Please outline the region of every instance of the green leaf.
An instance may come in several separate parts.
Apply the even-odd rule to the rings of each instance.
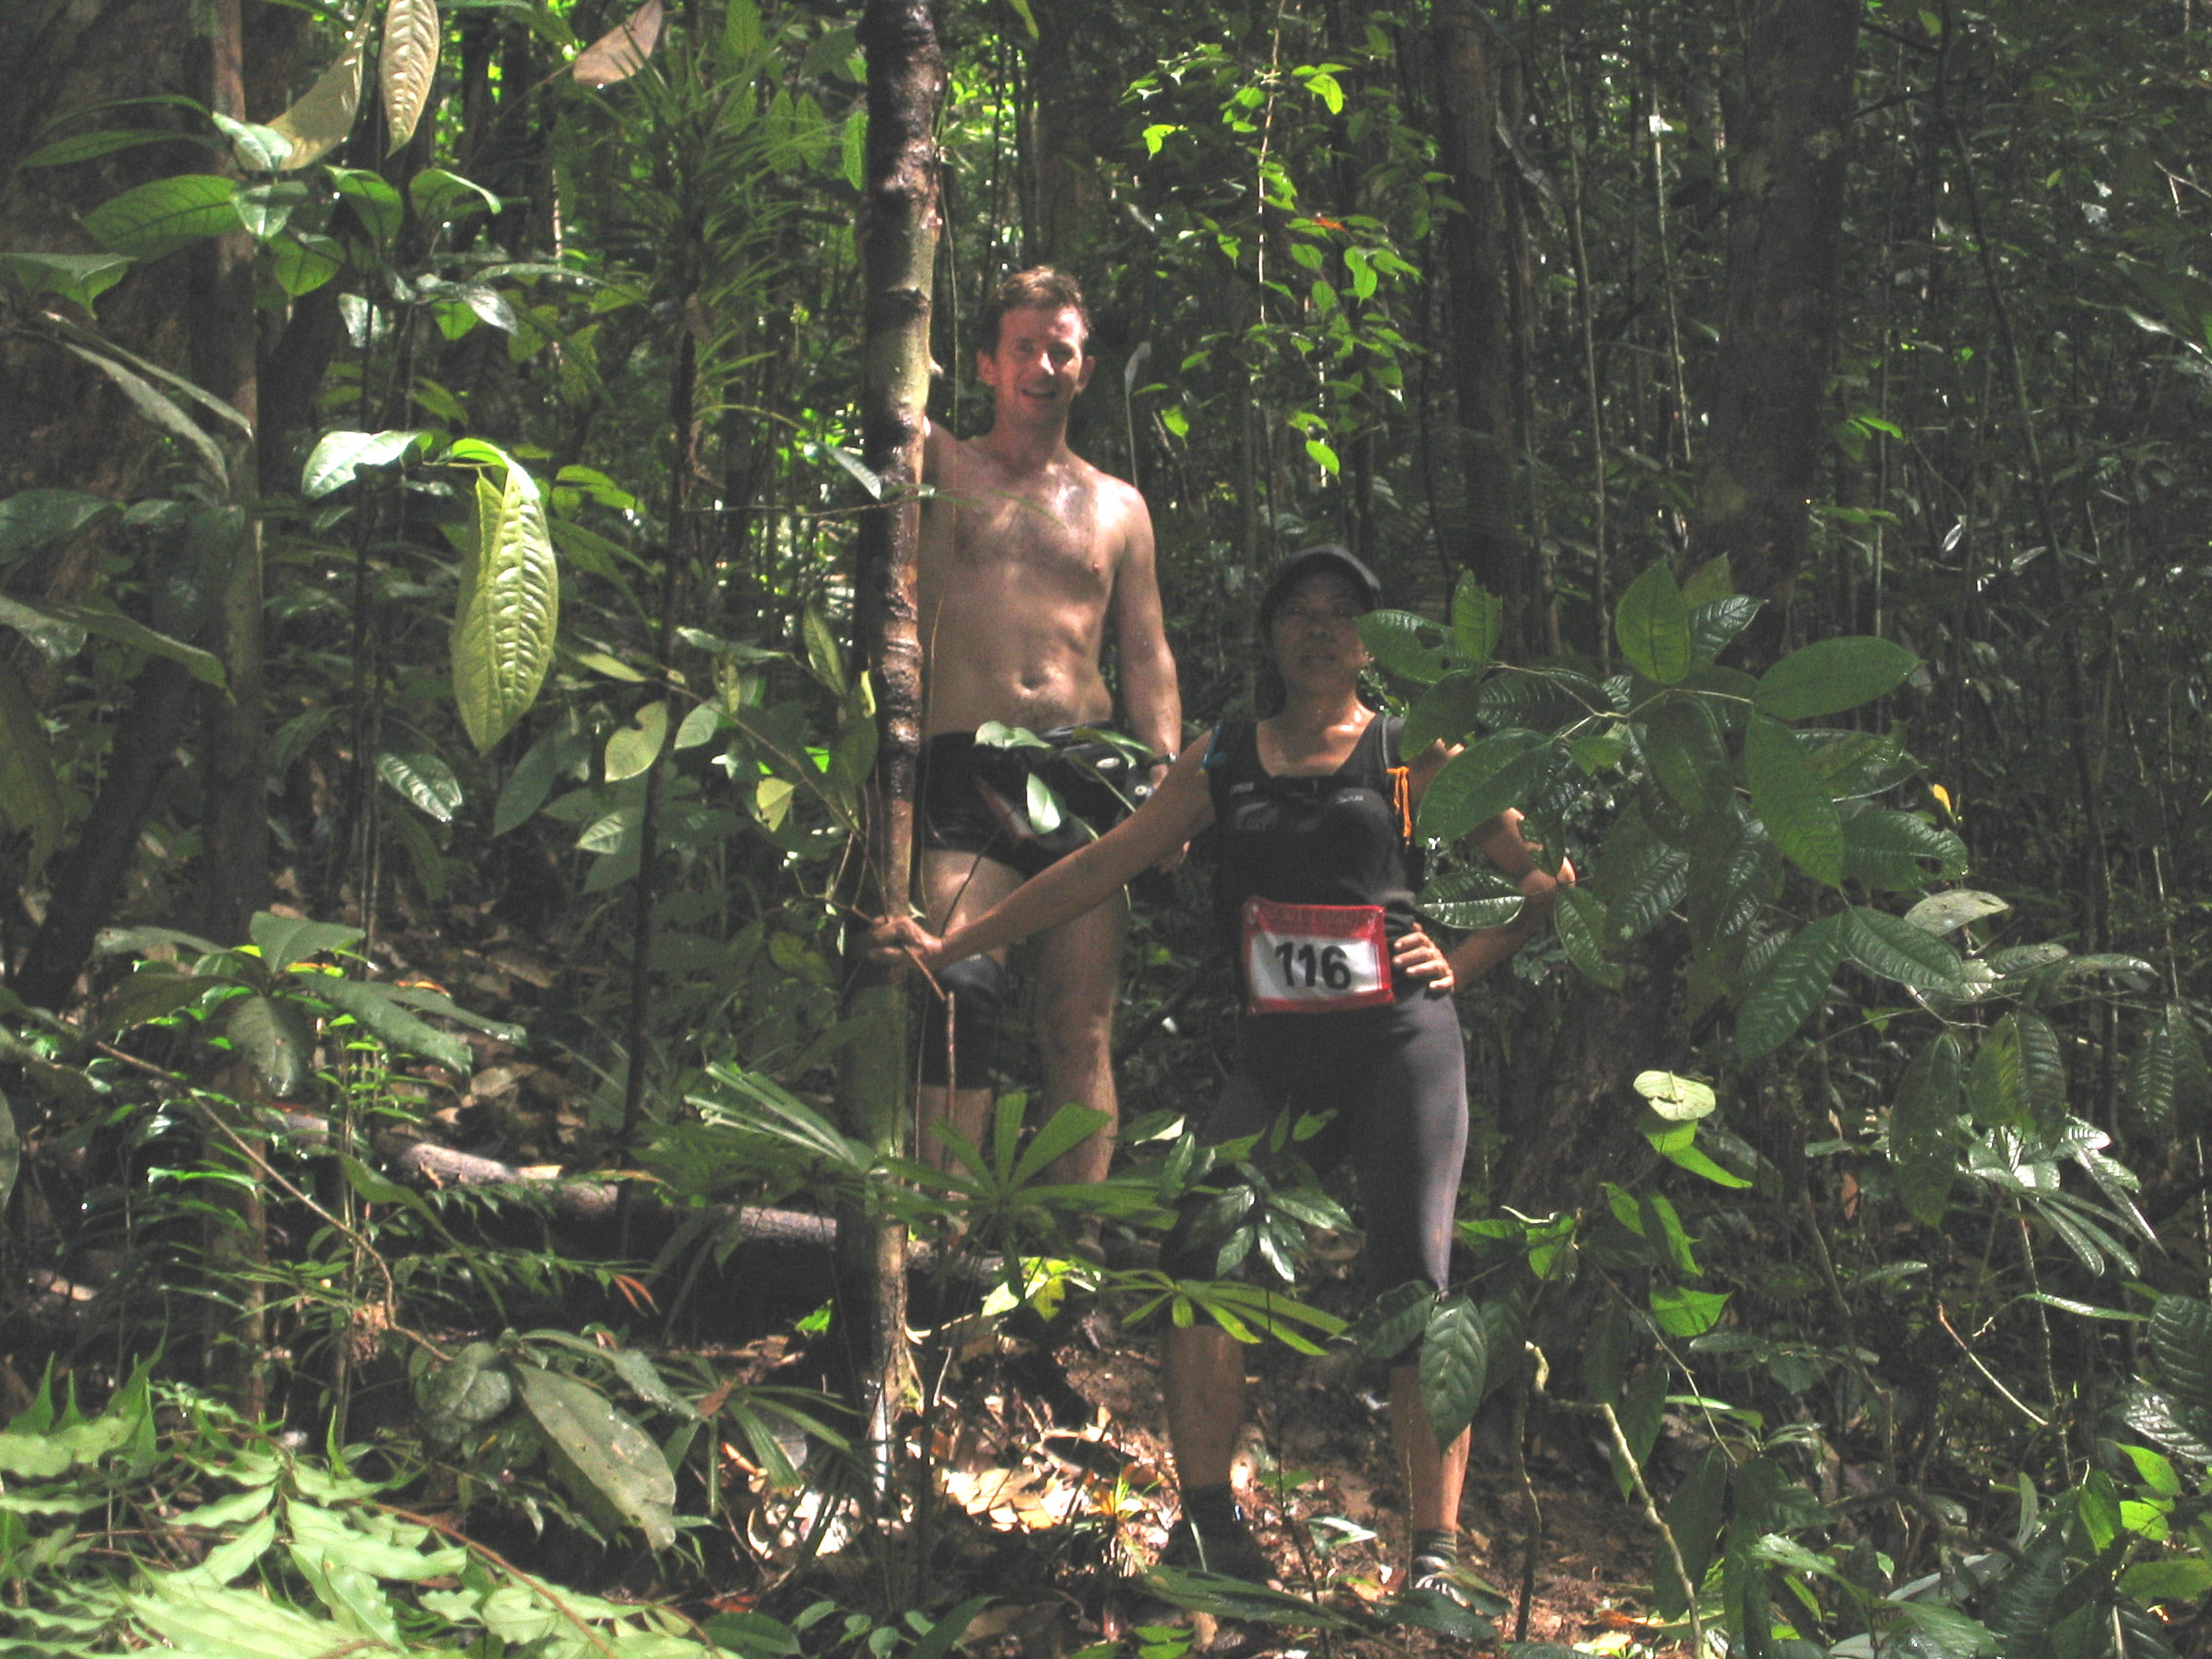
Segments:
[[[1731,595],[1710,603],[1693,604],[1689,611],[1693,665],[1709,665],[1755,617],[1765,602],[1751,597]]]
[[[64,348],[107,376],[121,389],[135,411],[151,424],[181,441],[217,485],[227,492],[229,484],[228,464],[213,439],[175,401],[155,387],[148,380],[107,354],[66,343]]]
[[[1692,610],[1737,597],[1729,558],[1723,554],[1707,561],[1696,569],[1682,584],[1683,601]]]
[[[2161,1378],[2173,1397],[2188,1410],[2212,1416],[2212,1307],[2188,1296],[2170,1294],[2160,1297],[2150,1320],[2149,1337]]]
[[[1697,1337],[1714,1328],[1724,1310],[1730,1293],[1655,1286],[1649,1292],[1649,1306],[1653,1319],[1666,1334],[1679,1338]]]
[[[1967,868],[1966,846],[1954,832],[1936,828],[1915,815],[1896,811],[1876,810],[1860,812],[1844,822],[1846,878],[1880,891],[1920,891],[1933,881],[1957,879]]]
[[[1968,1078],[1968,1103],[1976,1124],[1985,1127],[2028,1131],[2026,1085],[2019,1054],[2015,1021],[2009,1014],[1984,1036],[1976,1051]]]
[[[1752,809],[1783,853],[1806,874],[1829,887],[1840,886],[1844,874],[1844,831],[1834,801],[1814,773],[1793,733],[1779,721],[1765,715],[1753,715],[1746,729],[1744,762]]]
[[[302,98],[267,125],[289,141],[289,148],[277,169],[290,172],[311,165],[341,143],[350,133],[358,109],[363,84],[365,47],[376,7],[363,5],[359,18],[335,60]]]
[[[398,191],[379,174],[371,170],[332,166],[329,174],[338,193],[350,206],[371,238],[381,243],[387,242],[396,236],[404,222],[405,210]]]
[[[419,214],[427,219],[439,221],[455,220],[477,211],[498,214],[505,205],[499,197],[480,184],[442,167],[425,167],[408,182],[408,195]]]
[[[1488,663],[1501,635],[1504,615],[1503,601],[1481,586],[1472,574],[1462,576],[1455,592],[1452,605],[1452,645],[1458,663],[1462,668],[1478,668]]]
[[[1739,1052],[1748,1063],[1777,1051],[1824,1001],[1844,952],[1843,917],[1831,914],[1807,925],[1784,945],[1754,984],[1738,1013],[1736,1031]]]
[[[154,260],[193,242],[238,231],[242,224],[234,201],[235,181],[219,174],[182,174],[157,179],[125,192],[84,214],[85,232],[110,251],[139,260]]]
[[[559,1455],[558,1467],[580,1497],[598,1496],[613,1513],[642,1531],[651,1549],[664,1549],[675,1543],[675,1480],[655,1444],[635,1421],[590,1386],[561,1373],[527,1365],[518,1367],[515,1379],[523,1403]]]
[[[513,1381],[498,1349],[492,1344],[477,1342],[464,1346],[452,1360],[431,1374],[421,1390],[421,1419],[425,1437],[433,1447],[448,1449],[458,1446],[505,1411],[514,1398]]]
[[[1901,1198],[1916,1220],[1930,1227],[1941,1225],[1956,1171],[1964,1068],[1957,1039],[1945,1031],[1914,1056],[1899,1084],[1891,1118],[1889,1149]]]
[[[177,143],[181,135],[175,130],[139,129],[104,129],[70,135],[41,147],[13,165],[19,169],[70,165],[115,153],[125,149],[157,143]]]
[[[54,254],[0,250],[0,271],[30,294],[53,293],[73,301],[90,313],[100,295],[117,282],[131,269],[133,262],[126,256],[114,254]]]
[[[373,432],[335,430],[324,433],[311,453],[302,470],[301,493],[309,500],[318,499],[352,482],[361,469],[387,466],[401,460],[412,451],[435,438],[432,432],[414,429],[395,429]]]
[[[321,977],[313,985],[315,995],[349,1016],[393,1051],[424,1056],[465,1078],[473,1069],[473,1052],[463,1040],[428,1025],[400,1003],[385,985],[359,980]]]
[[[277,974],[315,957],[346,951],[364,937],[361,929],[342,924],[323,923],[263,911],[255,914],[249,922],[249,936],[270,973]]]
[[[2124,1570],[2118,1581],[2120,1592],[2146,1603],[2195,1602],[2212,1593],[2212,1564],[2199,1555],[2162,1560],[2140,1562]],[[2135,1652],[2132,1641],[2128,1651]]]
[[[1689,1580],[1689,1593],[1695,1594],[1717,1551],[1730,1462],[1725,1452],[1714,1446],[1676,1490],[1665,1515]],[[1684,1590],[1662,1547],[1661,1560],[1654,1566],[1652,1577],[1656,1609],[1662,1618],[1678,1619],[1688,1607]]]
[[[387,0],[380,55],[380,83],[389,134],[388,153],[396,153],[412,138],[435,79],[442,28],[435,0]]]
[[[0,501],[0,565],[10,564],[74,537],[90,525],[116,509],[116,503],[106,498],[68,490],[26,490]]]
[[[269,242],[270,268],[279,285],[289,297],[299,298],[330,282],[346,266],[344,245],[335,239],[321,234],[290,232]]]
[[[478,486],[478,543],[464,563],[452,645],[455,695],[464,726],[481,753],[498,742],[535,701],[551,661],[558,624],[559,574],[536,484],[519,464],[509,460],[503,486],[497,489],[481,477]]]
[[[1477,1309],[1463,1295],[1443,1300],[1428,1317],[1419,1362],[1419,1378],[1423,1404],[1439,1445],[1449,1445],[1471,1422],[1487,1387],[1490,1356],[1487,1330]]]
[[[1857,708],[1896,688],[1919,664],[1919,659],[1901,645],[1871,636],[1850,636],[1816,642],[1787,655],[1761,678],[1753,700],[1757,709],[1785,721],[1830,715]]]
[[[1671,1123],[1694,1123],[1710,1115],[1716,1107],[1716,1093],[1709,1084],[1662,1070],[1648,1070],[1636,1076],[1633,1087],[1649,1104],[1654,1114]]]
[[[1643,571],[1623,593],[1615,609],[1615,637],[1624,659],[1646,679],[1663,685],[1677,684],[1687,676],[1692,666],[1692,641],[1688,608],[1672,572],[1663,561]]]
[[[132,1616],[173,1647],[197,1659],[307,1659],[347,1643],[333,1639],[344,1635],[327,1621],[311,1617],[258,1593],[230,1589],[218,1581],[194,1581],[202,1570],[213,1569],[224,1576],[236,1576],[251,1567],[252,1561],[228,1558],[218,1565],[212,1555],[189,1578],[183,1573],[149,1575],[150,1592],[129,1594],[125,1600]],[[275,1539],[275,1518],[267,1515],[253,1530],[261,1555]]]
[[[1420,694],[1409,707],[1400,741],[1402,754],[1417,755],[1435,742],[1457,743],[1464,741],[1475,729],[1480,719],[1485,676],[1475,672],[1456,672],[1448,675]]]
[[[0,1093],[0,1206],[5,1206],[16,1183],[20,1168],[20,1141],[12,1105]]]
[[[237,120],[219,111],[209,111],[209,118],[219,130],[231,140],[232,155],[242,172],[273,172],[280,169],[282,161],[289,148],[289,139],[268,127]]]
[[[430,754],[400,755],[385,751],[377,756],[376,768],[379,776],[401,796],[439,823],[451,823],[463,801],[462,788],[452,767],[440,756]]]
[[[1941,940],[1900,917],[1856,905],[1844,912],[1843,943],[1852,960],[1870,973],[1921,990],[1956,990],[1965,973],[1959,957]]]
[[[1669,798],[1683,811],[1695,815],[1717,808],[1734,791],[1726,749],[1714,717],[1702,699],[1677,695],[1664,698],[1648,709],[1636,728],[1647,763]]]
[[[1459,664],[1456,663],[1450,646],[1453,636],[1432,620],[1402,610],[1378,609],[1360,616],[1358,625],[1363,642],[1379,665],[1396,676],[1423,686],[1434,684]]]
[[[1604,941],[1607,937],[1607,911],[1604,902],[1587,889],[1577,886],[1559,889],[1553,915],[1556,933],[1570,963],[1589,978],[1609,989],[1620,989],[1626,975],[1620,964],[1606,960]]]
[[[1615,1412],[1632,1459],[1640,1466],[1645,1462],[1656,1443],[1663,1424],[1665,1402],[1671,1379],[1671,1369],[1663,1358],[1650,1362],[1631,1380]],[[1634,1491],[1632,1472],[1615,1447],[1610,1454],[1616,1480],[1625,1500]]]
[[[1447,927],[1466,931],[1502,926],[1511,921],[1527,903],[1517,886],[1489,868],[1466,868],[1438,877],[1423,888],[1418,901],[1421,913]]]
[[[13,665],[0,658],[0,819],[26,836],[24,855],[29,872],[40,871],[59,842],[65,825],[65,807],[54,760],[51,737],[29,691]]]
[[[2175,1114],[2175,1063],[2171,1046],[2161,1025],[2143,1035],[2130,1058],[2124,1085],[2125,1117],[2130,1130],[2139,1135],[2154,1136],[2171,1129]]]
[[[236,1000],[231,1006],[224,1032],[236,1050],[253,1066],[267,1091],[278,1100],[297,1096],[313,1074],[313,1034],[308,1021],[293,1002],[262,995],[250,995]]]
[[[224,679],[221,664],[212,654],[144,626],[101,602],[79,604],[0,596],[0,624],[19,629],[35,638],[66,631],[72,644],[62,655],[73,655],[87,633],[130,647],[176,661],[197,679],[219,686]]]
[[[867,114],[865,102],[856,100],[854,107],[844,123],[841,133],[840,156],[843,176],[850,187],[857,192],[866,188],[865,161],[867,128]]]
[[[2011,909],[2009,903],[1990,894],[1963,888],[1934,894],[1918,902],[1907,911],[1904,920],[1934,935],[1944,935],[1987,917],[2005,913]]]
[[[1438,1299],[1434,1288],[1424,1281],[1415,1280],[1396,1285],[1371,1301],[1343,1335],[1367,1358],[1383,1364],[1398,1359],[1423,1333]]]
[[[257,241],[270,242],[283,231],[293,212],[307,198],[307,187],[299,181],[275,181],[259,184],[240,184],[234,192],[234,204],[239,220]]]
[[[2051,1652],[2048,1636],[2053,1608],[2065,1580],[2065,1525],[2055,1521],[2045,1529],[1995,1588],[1984,1621],[2005,1659],[2046,1659]]]
[[[1544,734],[1519,729],[1496,732],[1452,758],[1437,772],[1422,796],[1418,813],[1419,833],[1440,841],[1453,842],[1501,813],[1528,800],[1566,760],[1564,753]]]
[[[2047,1019],[2032,1009],[2022,1008],[2010,1016],[2013,1021],[2027,1106],[2034,1128],[2048,1137],[2062,1131],[2067,1118],[2067,1085],[2059,1038]]]
[[[666,700],[657,700],[639,709],[629,724],[617,729],[608,740],[605,756],[606,782],[614,783],[641,775],[652,765],[665,747],[669,725],[669,709]]]

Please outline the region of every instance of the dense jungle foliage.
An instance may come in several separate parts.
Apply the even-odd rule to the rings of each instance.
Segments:
[[[951,1458],[997,1332],[1212,1319],[1254,1343],[1384,1355],[1420,1330],[1429,1413],[1515,1470],[1526,1509],[1495,1518],[1497,1599],[1369,1595],[1330,1562],[1349,1524],[1304,1511],[1309,1579],[1281,1594],[1164,1573],[1153,1593],[1299,1649],[1569,1651],[1524,1639],[1545,1531],[1530,1454],[1600,1448],[1651,1567],[1618,1653],[2154,1659],[2212,1650],[2212,1177],[2205,1166],[2207,602],[2212,311],[2203,124],[2212,37],[2194,2],[1423,0],[999,0],[845,10],[786,0],[19,0],[0,12],[0,1652],[176,1648],[212,1659],[440,1647],[496,1655],[941,1654],[981,1629],[1009,1559],[963,1549]],[[934,420],[977,430],[976,316],[1007,271],[1051,260],[1086,284],[1098,362],[1072,442],[1147,496],[1191,728],[1249,705],[1253,598],[1284,551],[1338,539],[1383,574],[1374,694],[1462,752],[1424,798],[1419,829],[1442,842],[1509,805],[1583,872],[1545,939],[1463,999],[1476,1115],[1454,1287],[1329,1306],[1307,1260],[1346,1219],[1331,1190],[1278,1181],[1222,1223],[1223,1280],[1173,1280],[1146,1253],[1203,1161],[1180,1130],[1222,1075],[1233,1014],[1204,925],[1203,860],[1140,886],[1119,1034],[1127,1121],[1113,1180],[1070,1191],[1042,1173],[1091,1123],[1014,1096],[950,1175],[911,1161],[898,1021],[854,985],[898,768],[867,542],[913,503],[865,404],[895,350],[867,240],[894,236],[886,110],[936,132],[936,200],[918,203]],[[1087,1467],[1046,1563],[1074,1604],[1152,1555],[1126,1467]],[[1181,1653],[1213,1627],[1086,1615],[1056,1651]],[[1423,903],[1448,928],[1497,923],[1519,899],[1445,863]],[[887,1364],[863,1333],[911,1252],[914,1304]],[[1109,1221],[1105,1267],[1068,1248],[1089,1214]]]

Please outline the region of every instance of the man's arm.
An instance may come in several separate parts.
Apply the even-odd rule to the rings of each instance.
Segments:
[[[1125,719],[1132,734],[1161,756],[1174,756],[1182,745],[1182,712],[1175,665],[1165,641],[1163,611],[1157,581],[1154,538],[1149,513],[1140,494],[1125,484],[1126,538],[1113,592],[1112,614]]]

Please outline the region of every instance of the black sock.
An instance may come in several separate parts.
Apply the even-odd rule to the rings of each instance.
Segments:
[[[1410,1554],[1417,1561],[1427,1558],[1455,1565],[1459,1562],[1458,1533],[1452,1529],[1418,1529],[1412,1532]]]
[[[1198,1530],[1233,1528],[1242,1521],[1241,1511],[1228,1482],[1187,1489],[1182,1495],[1183,1515]]]

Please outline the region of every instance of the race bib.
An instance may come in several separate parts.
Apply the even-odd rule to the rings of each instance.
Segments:
[[[1244,905],[1242,935],[1249,1012],[1257,1014],[1333,1012],[1388,1004],[1394,1001],[1382,907],[1297,905],[1251,897]]]

